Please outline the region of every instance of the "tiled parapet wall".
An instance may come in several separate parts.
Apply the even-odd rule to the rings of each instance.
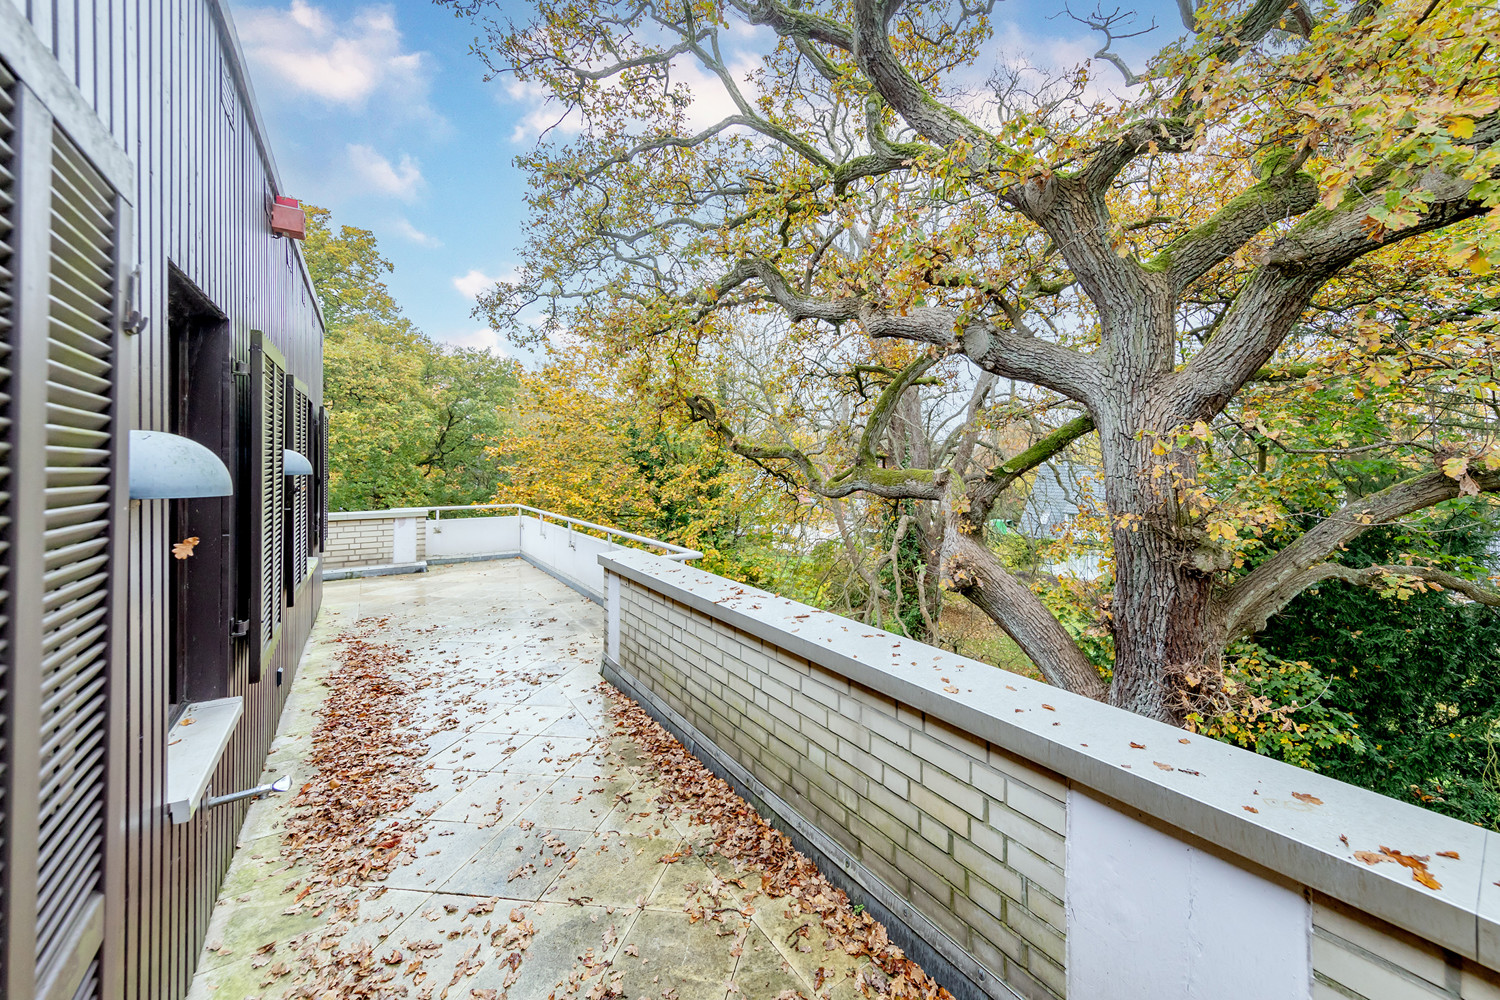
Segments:
[[[329,513],[328,542],[324,555],[324,570],[337,570],[383,566],[399,563],[418,563],[426,558],[426,510],[419,508],[361,512],[333,512]]]
[[[1452,998],[1500,1000],[1500,836],[1327,778],[1184,732],[645,553],[601,556],[607,578],[606,671],[850,885],[855,895],[892,921],[914,955],[930,954],[959,996],[1111,998]],[[1424,888],[1396,863],[1363,864],[1353,854],[1383,846],[1427,857],[1441,890]]]

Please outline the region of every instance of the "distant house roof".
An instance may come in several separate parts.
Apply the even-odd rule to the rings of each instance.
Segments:
[[[1057,526],[1079,514],[1077,500],[1087,495],[1088,489],[1083,483],[1092,471],[1069,461],[1046,462],[1037,469],[1029,496],[1023,508],[1018,527],[1023,533],[1034,536],[1051,535]]]

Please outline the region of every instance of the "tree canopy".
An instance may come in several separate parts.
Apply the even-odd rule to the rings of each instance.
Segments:
[[[872,0],[695,0],[679,5],[542,0],[528,24],[503,24],[497,2],[453,2],[482,32],[476,49],[492,68],[542,90],[580,131],[544,142],[520,160],[532,177],[530,229],[520,279],[497,286],[481,305],[497,328],[537,304],[548,321],[518,337],[566,333],[607,346],[621,362],[642,356],[641,385],[715,431],[732,450],[820,495],[862,494],[927,504],[939,513],[942,580],[994,617],[1054,684],[1176,722],[1219,696],[1224,649],[1255,632],[1307,587],[1332,578],[1385,585],[1392,577],[1482,595],[1474,580],[1436,565],[1353,567],[1340,554],[1361,533],[1461,496],[1500,489],[1500,453],[1495,452],[1495,266],[1500,260],[1500,76],[1494,51],[1500,11],[1484,0],[1307,3],[1303,0],[1180,0],[1183,34],[1133,69],[1108,44],[1125,29],[1116,15],[1089,19],[1107,37],[1101,60],[1048,79],[995,57],[993,2]],[[981,534],[992,505],[1028,471],[1086,435],[1100,466],[1098,522],[1111,582],[1096,611],[1113,644],[1113,666],[1101,670],[1027,583],[1005,568]],[[728,340],[749,326],[782,339],[780,384],[844,379],[867,363],[889,369],[833,439],[791,442],[770,423],[727,407],[719,391]],[[921,467],[882,451],[901,398],[930,378],[971,387],[958,432]],[[1018,390],[1040,421],[1029,448],[1007,456],[990,447],[993,394]],[[1380,399],[1359,421],[1298,427],[1299,407],[1335,383],[1348,396]],[[732,107],[719,121],[698,120],[703,76],[724,90]],[[1340,477],[1334,460],[1355,455],[1385,463],[1379,483]]]
[[[464,504],[492,499],[501,473],[486,451],[503,428],[503,417],[515,394],[519,369],[514,361],[484,351],[436,344],[405,317],[382,279],[393,267],[382,255],[373,232],[346,225],[334,230],[328,211],[309,205],[305,253],[325,314],[324,400],[329,412],[330,508],[336,510]]]

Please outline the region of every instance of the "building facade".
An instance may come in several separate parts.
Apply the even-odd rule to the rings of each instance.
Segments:
[[[184,995],[249,799],[214,800],[256,785],[297,660],[319,607],[325,482],[321,315],[298,244],[273,232],[272,215],[282,191],[226,9],[219,0],[0,0],[0,787],[0,995],[65,1000],[97,997],[171,1000]]]

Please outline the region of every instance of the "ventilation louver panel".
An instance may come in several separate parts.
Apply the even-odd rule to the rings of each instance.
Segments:
[[[14,79],[0,63],[0,817],[7,814],[8,804],[4,793],[10,782],[3,762],[8,759],[10,699],[8,692],[13,675],[11,668],[12,653],[7,641],[11,611],[10,545],[11,437],[10,392],[14,297],[13,244],[16,188],[15,137],[13,124],[15,116]],[[6,875],[3,863],[9,852],[0,827],[0,914],[8,910],[5,894]],[[0,947],[0,983],[5,980],[4,957],[7,949]]]
[[[302,477],[297,480],[293,500],[293,513],[294,523],[291,527],[294,547],[292,580],[294,587],[300,584],[305,577],[308,557],[308,527],[309,505],[312,488],[312,477]],[[295,445],[292,449],[304,456],[310,455],[308,432],[308,404],[305,396],[299,389],[294,389],[291,395]]]
[[[100,973],[99,962],[96,960],[91,963],[74,995],[72,1000],[88,1000],[99,995],[100,985]]]
[[[284,545],[282,531],[284,516],[284,452],[286,407],[283,369],[268,352],[262,350],[262,385],[260,442],[261,490],[260,638],[262,651],[268,648],[281,625],[283,610]]]
[[[307,438],[309,450],[308,456],[315,472],[309,480],[307,530],[306,543],[309,555],[319,547],[322,499],[324,484],[322,472],[322,448],[319,413],[306,398],[304,402],[307,413]]]
[[[48,299],[46,465],[41,683],[37,943],[38,969],[49,965],[101,887],[105,798],[106,674],[111,516],[111,424],[114,402],[115,194],[66,137],[53,134]]]
[[[319,460],[318,471],[320,484],[319,497],[319,550],[326,552],[328,546],[329,474],[329,420],[326,408],[319,408]]]

